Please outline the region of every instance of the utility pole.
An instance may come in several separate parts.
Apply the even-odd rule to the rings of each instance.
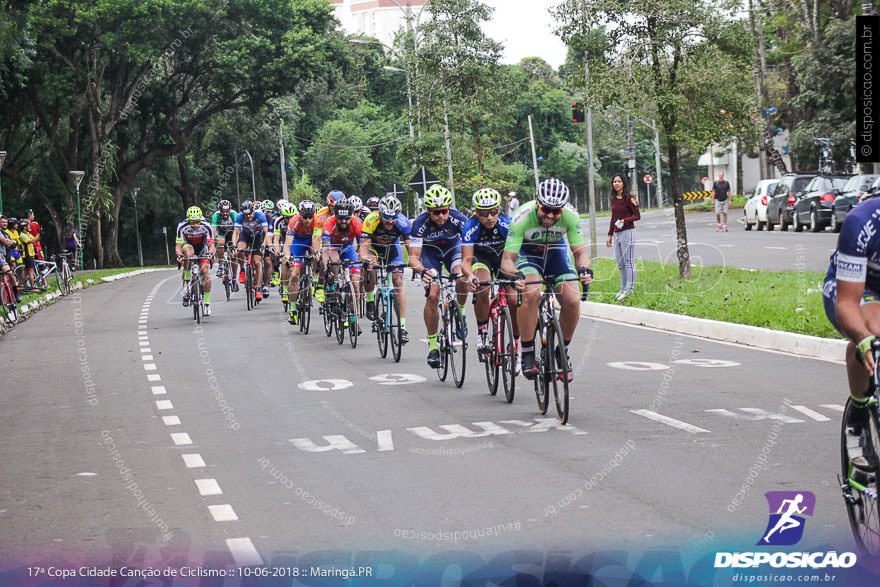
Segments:
[[[656,192],[658,205],[658,209],[663,207],[662,182],[660,146],[659,131],[653,118],[651,121],[652,129],[654,132],[655,156],[655,162],[657,187]]]
[[[590,74],[589,69],[588,59],[585,53],[585,79],[586,131],[586,136],[588,163],[588,186],[590,225],[590,241],[591,239],[590,257],[594,258],[598,256],[597,247],[596,203],[594,182],[595,176],[593,157],[592,122],[591,107],[587,98],[589,87]]]
[[[536,190],[536,194],[539,188],[539,177],[537,164],[536,151],[533,129],[532,124],[532,118],[530,114],[528,118],[531,146],[533,161],[533,167]]]
[[[286,171],[286,161],[283,140],[283,120],[279,122],[279,131],[280,153],[282,195],[283,199],[288,199],[288,189]]]
[[[753,70],[753,78],[758,111],[761,117],[761,137],[759,140],[759,179],[764,179],[769,176],[767,159],[766,146],[764,140],[764,132],[766,124],[763,113],[764,97],[764,92],[762,91],[763,79],[763,60],[760,55]],[[751,30],[753,37],[757,36],[755,20],[755,10],[753,4],[753,0],[749,0],[749,14]],[[763,46],[763,26],[761,25],[760,43],[762,47],[759,51],[761,54]]]
[[[639,199],[638,180],[636,171],[635,150],[634,128],[634,124],[631,117],[628,114],[627,119],[628,151],[628,167],[630,171],[631,178],[630,185],[637,200]]]
[[[453,176],[452,159],[450,136],[449,133],[448,117],[445,96],[443,100],[444,118],[444,128],[446,148],[447,155],[448,173],[449,189],[455,196]]]

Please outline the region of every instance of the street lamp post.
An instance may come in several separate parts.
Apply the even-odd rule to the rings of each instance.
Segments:
[[[77,216],[78,220],[77,225],[77,236],[80,242],[78,249],[79,260],[78,264],[79,270],[83,270],[83,254],[84,240],[82,236],[80,198],[80,184],[85,174],[85,171],[73,170],[68,173],[73,179],[76,188],[77,210]]]
[[[7,153],[6,151],[0,151],[0,171],[2,171],[2,167],[6,157]],[[0,214],[2,214],[2,181],[0,181]]]
[[[251,155],[248,150],[244,151],[248,158],[250,162],[252,174],[252,182],[253,202],[256,207],[257,201],[257,196],[256,191],[255,180],[254,163]]]
[[[137,207],[137,196],[140,188],[134,188],[132,191],[132,195],[134,206],[135,224],[139,266],[143,267],[143,260],[142,253],[141,240],[139,232],[139,227]]]

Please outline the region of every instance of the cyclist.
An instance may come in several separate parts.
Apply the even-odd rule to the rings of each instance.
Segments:
[[[279,264],[272,246],[272,235],[267,233],[268,238],[264,244],[264,255],[263,257],[265,269],[263,276],[262,294],[264,298],[269,296],[269,285],[280,285],[280,277],[277,273]],[[275,214],[275,204],[272,200],[266,199],[261,202],[260,207],[267,221],[268,226],[272,231],[277,214]]]
[[[367,207],[371,213],[379,210],[380,198],[374,196],[369,198],[366,202]],[[392,194],[385,194],[388,195],[394,195]]]
[[[311,200],[303,200],[298,207],[298,213],[290,220],[283,249],[284,255],[284,267],[290,267],[288,281],[286,286],[292,299],[296,301],[296,307],[291,305],[288,321],[292,324],[296,324],[298,307],[299,279],[304,255],[312,251],[312,237],[314,229],[316,205]],[[291,256],[293,260],[291,265]]]
[[[36,253],[34,245],[36,238],[30,233],[30,222],[26,219],[20,219],[18,226],[18,241],[22,255],[25,268],[27,269],[27,282],[30,287],[34,287],[35,281],[35,263]]]
[[[831,323],[838,331],[849,339],[845,354],[847,375],[853,407],[847,425],[852,434],[859,435],[862,427],[867,421],[867,416],[865,392],[868,386],[869,377],[873,374],[874,362],[871,346],[880,331],[880,252],[880,199],[873,199],[856,206],[846,217],[838,239],[837,248],[830,258],[829,268],[823,286],[823,299],[826,315]],[[859,467],[858,457],[852,462]]]
[[[367,317],[373,321],[376,317],[375,294],[374,290],[376,279],[375,271],[371,267],[372,263],[377,261],[383,264],[403,264],[401,241],[409,253],[411,226],[409,220],[401,212],[401,204],[395,196],[389,195],[380,200],[378,210],[369,214],[364,221],[359,254],[364,263],[364,283]],[[392,282],[398,296],[401,326],[400,339],[402,345],[409,341],[406,327],[406,298],[403,286],[403,267],[393,269]]]
[[[241,209],[236,218],[233,234],[233,245],[238,251],[238,260],[241,271],[239,277],[239,283],[245,283],[244,267],[246,262],[245,250],[249,248],[252,252],[253,265],[255,270],[254,280],[255,298],[259,302],[263,299],[262,290],[256,285],[262,283],[263,261],[261,257],[262,248],[268,234],[268,224],[264,214],[255,208],[254,202],[246,201],[241,204]]]
[[[347,201],[352,208],[354,217],[356,217],[362,220],[366,217],[362,215],[362,211],[364,207],[362,199],[358,196],[354,195],[347,196]]]
[[[427,210],[414,219],[412,226],[409,263],[415,273],[420,275],[424,284],[430,287],[423,314],[428,334],[429,351],[427,361],[431,368],[440,367],[440,357],[437,332],[439,320],[439,284],[434,281],[444,266],[450,273],[458,273],[461,263],[461,233],[467,219],[460,211],[451,208],[454,198],[450,190],[439,184],[434,184],[426,191],[424,200]],[[456,286],[462,318],[466,317],[464,305],[467,297],[467,286],[459,279]],[[461,334],[466,335],[466,322],[456,326],[461,329]]]
[[[468,220],[463,229],[462,246],[462,272],[465,276],[468,290],[475,293],[475,311],[479,337],[477,348],[478,355],[481,362],[486,361],[486,356],[492,349],[488,334],[488,328],[490,301],[490,287],[478,288],[475,282],[483,282],[497,278],[500,270],[502,255],[510,226],[510,217],[501,214],[501,194],[492,188],[483,188],[473,193],[472,202],[476,214]],[[510,313],[514,335],[518,366],[519,335],[516,309]]]
[[[334,209],[334,215],[326,220],[322,229],[321,270],[328,285],[333,282],[334,276],[328,265],[332,262],[338,262],[342,259],[354,262],[349,269],[354,290],[355,300],[359,295],[360,268],[356,263],[358,259],[356,245],[360,239],[362,231],[362,222],[354,216],[354,211],[345,198],[335,202]]]
[[[219,202],[217,210],[212,216],[211,225],[215,235],[216,248],[216,260],[218,261],[217,278],[223,278],[223,266],[219,263],[222,259],[222,255],[225,253],[227,241],[231,244],[234,229],[236,214],[232,207],[231,202],[224,199]],[[236,264],[231,263],[230,270],[232,276],[236,275]],[[237,282],[233,279],[232,284],[233,290],[237,291],[238,287]]]
[[[281,284],[281,303],[288,302],[288,280],[289,266],[285,263],[281,263],[283,252],[283,248],[286,238],[290,221],[297,212],[296,207],[288,201],[284,200],[280,200],[279,212],[276,216],[272,224],[271,247],[271,253],[273,260],[277,259],[277,266],[280,273],[279,280],[279,284]]]
[[[175,249],[178,263],[183,265],[184,270],[183,279],[183,305],[188,306],[190,302],[189,295],[189,290],[186,286],[191,276],[191,262],[190,258],[194,256],[207,257],[214,255],[214,233],[212,227],[202,216],[202,210],[197,206],[191,206],[186,213],[186,219],[178,224]],[[199,271],[203,284],[205,302],[204,315],[210,317],[211,283],[209,271],[209,259],[200,259],[199,264]]]
[[[526,275],[533,275],[554,278],[557,284],[555,290],[561,305],[560,320],[566,352],[577,325],[580,307],[580,293],[576,283],[558,280],[578,277],[584,286],[592,282],[592,271],[589,267],[590,261],[584,239],[579,227],[580,216],[568,205],[570,197],[569,188],[559,179],[549,178],[540,183],[536,199],[521,206],[512,220],[501,263],[501,273],[518,278],[517,289],[522,291],[522,304],[518,310],[519,329],[522,334],[522,372],[528,379],[534,379],[540,370],[535,360],[534,341],[541,284],[525,284]],[[569,369],[569,379],[574,377]]]
[[[7,217],[0,215],[0,272],[7,273],[12,287],[16,303],[21,303],[21,296],[18,291],[17,283],[14,275],[11,270],[10,264],[7,260],[10,249],[16,244],[8,233],[8,221]]]
[[[27,210],[27,218],[30,223],[28,229],[35,238],[34,245],[37,260],[45,260],[42,249],[41,238],[41,226],[35,219],[35,214],[32,208]]]
[[[333,208],[336,202],[344,200],[346,197],[342,191],[336,190],[329,192],[326,198],[326,205],[316,212],[313,232],[312,245],[312,251],[321,251],[323,243],[323,227],[325,220],[333,215]],[[320,255],[315,260],[314,268],[317,270],[318,278],[318,284],[314,292],[315,298],[319,303],[324,303],[323,277],[324,278],[323,270],[320,265]]]

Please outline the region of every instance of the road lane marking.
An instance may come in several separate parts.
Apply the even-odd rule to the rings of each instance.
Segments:
[[[156,400],[156,405],[157,409],[162,410],[168,410],[173,409],[172,401],[168,400]]]
[[[640,371],[645,371],[668,370],[670,366],[657,363],[630,361],[624,362],[611,362],[606,364],[609,366],[618,369]]]
[[[152,355],[148,354],[144,355],[142,355],[141,359],[146,362],[147,361],[154,361],[154,359]]]
[[[152,351],[150,347],[143,347],[139,350],[145,355],[148,355],[153,352]],[[142,356],[142,359],[144,359],[144,356]]]
[[[830,409],[834,411],[841,412],[841,413],[845,411],[845,407],[844,405],[832,404],[820,404],[819,407],[822,407]]]
[[[311,380],[298,384],[298,388],[308,391],[334,391],[348,388],[354,386],[353,382],[342,379],[325,379],[321,380]]]
[[[786,250],[789,248],[785,247],[766,246],[763,248],[767,249],[776,250]]]
[[[741,363],[730,361],[714,359],[707,359],[697,358],[695,359],[682,359],[673,361],[673,363],[699,367],[730,367],[741,366]]]
[[[822,422],[829,421],[830,418],[801,405],[791,405],[790,407],[795,410],[811,418],[816,421]]]
[[[260,566],[264,565],[264,561],[249,538],[246,537],[242,538],[232,538],[225,541],[230,552],[237,566]]]
[[[708,433],[711,431],[668,417],[647,409],[641,409],[639,410],[629,410],[633,413],[657,422],[662,423],[693,434],[696,433]]]
[[[151,371],[157,370],[157,365],[153,363],[146,363],[148,364],[144,364],[144,370]]]
[[[163,386],[153,386],[152,385],[151,390],[154,395],[160,395],[167,394],[167,389]]]
[[[724,409],[709,409],[704,411],[714,413],[727,417],[741,420],[758,421],[769,419],[776,420],[786,424],[793,423],[802,423],[805,421],[784,414],[768,412],[762,409],[756,408],[739,408],[739,410],[747,414],[741,414]]]
[[[304,438],[288,439],[292,444],[301,451],[310,452],[318,452],[339,451],[345,454],[354,454],[365,453],[366,451],[348,439],[343,435],[331,435],[323,437],[327,444],[322,446],[316,445],[310,438]]]
[[[201,496],[220,495],[223,493],[219,485],[215,479],[211,478],[209,479],[198,479],[194,480],[195,483]]]
[[[171,433],[171,437],[174,444],[179,446],[186,445],[191,445],[192,441],[190,437],[187,433]]]
[[[147,377],[148,381],[153,382],[160,381],[162,377],[158,374],[148,374]]]
[[[405,385],[425,382],[427,378],[413,374],[396,374],[391,373],[387,374],[382,374],[370,377],[369,379],[382,385]]]
[[[188,454],[183,454],[182,457],[186,467],[189,468],[201,468],[207,466],[200,454],[196,453],[190,453]]]
[[[163,422],[168,426],[180,425],[181,423],[179,417],[175,416],[163,416]]]
[[[239,519],[235,513],[231,505],[227,504],[223,504],[219,505],[210,505],[208,508],[214,520],[218,522],[235,521]]]
[[[381,452],[386,451],[390,451],[394,450],[394,446],[393,441],[391,430],[381,430],[377,432],[378,450]]]

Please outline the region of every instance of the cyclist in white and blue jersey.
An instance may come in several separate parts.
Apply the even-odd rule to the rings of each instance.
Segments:
[[[850,424],[859,427],[867,420],[866,410],[861,409],[867,400],[863,397],[875,364],[870,346],[880,331],[880,249],[880,199],[872,199],[854,208],[846,217],[838,239],[837,249],[832,255],[823,288],[823,298],[826,315],[833,326],[850,340],[846,350],[846,366],[851,396],[855,409],[850,412]]]
[[[268,235],[268,222],[262,211],[256,210],[254,202],[246,201],[241,204],[241,210],[236,218],[233,234],[233,245],[238,251],[239,266],[242,268],[239,278],[240,283],[244,283],[245,279],[244,268],[246,260],[244,251],[249,248],[253,250],[252,258],[255,270],[254,281],[255,286],[261,284],[263,267],[262,256],[262,249]],[[257,287],[255,297],[256,301],[261,301],[263,297],[261,289]]]

